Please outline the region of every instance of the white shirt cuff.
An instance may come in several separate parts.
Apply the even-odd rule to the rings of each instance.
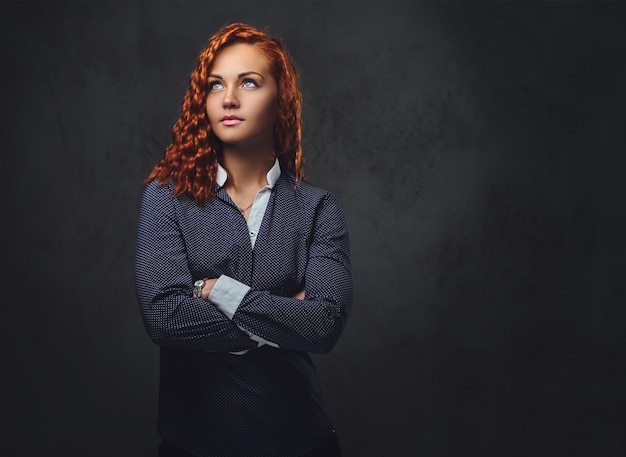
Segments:
[[[214,304],[231,320],[241,303],[246,294],[252,288],[226,275],[221,275],[216,282],[209,295],[209,301]],[[254,341],[256,341],[259,347],[266,344],[278,348],[277,344],[264,339],[239,326],[238,327],[243,331]],[[237,353],[237,355],[243,355],[245,352]]]
[[[208,300],[217,306],[228,318],[232,320],[233,316],[237,310],[246,294],[251,288],[243,283],[225,275],[221,275],[216,282],[209,295]]]

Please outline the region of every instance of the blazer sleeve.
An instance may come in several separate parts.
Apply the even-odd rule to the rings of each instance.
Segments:
[[[138,303],[146,330],[153,342],[158,345],[184,347],[215,351],[234,352],[256,347],[256,343],[212,304],[200,298],[193,297],[193,278],[188,265],[186,248],[177,219],[176,198],[171,196],[171,186],[159,186],[153,181],[144,190],[140,206],[135,257],[135,281]]]
[[[314,220],[305,273],[305,296],[303,300],[287,297],[273,295],[266,291],[250,289],[245,296],[232,317],[232,321],[242,328],[285,349],[317,353],[327,353],[335,346],[346,324],[353,300],[353,281],[351,261],[349,228],[343,208],[333,194],[329,193],[318,204]]]

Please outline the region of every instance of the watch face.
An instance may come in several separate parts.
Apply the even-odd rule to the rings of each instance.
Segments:
[[[197,280],[196,282],[195,280],[194,286],[198,287],[202,287],[203,286],[204,280]]]

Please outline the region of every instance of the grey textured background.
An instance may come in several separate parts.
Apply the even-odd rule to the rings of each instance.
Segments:
[[[4,398],[1,454],[8,456],[74,455],[79,456],[154,456],[158,366],[157,349],[145,334],[135,299],[132,266],[141,180],[164,153],[196,56],[214,30],[228,22],[241,21],[268,28],[283,39],[300,70],[305,99],[304,146],[308,179],[335,192],[346,208],[352,229],[356,295],[350,322],[332,354],[315,358],[346,457],[393,456],[618,456],[626,453],[626,334],[624,173],[626,169],[626,7],[617,2],[271,2],[147,1],[90,1],[10,2],[0,18],[4,240],[2,320]]]

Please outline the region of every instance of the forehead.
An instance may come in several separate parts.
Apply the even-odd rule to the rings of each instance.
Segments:
[[[270,65],[268,60],[263,51],[256,45],[244,43],[238,43],[223,48],[218,54],[214,60],[210,72],[224,76],[230,74],[237,74],[247,71],[255,71],[264,74],[269,74],[270,70]]]

